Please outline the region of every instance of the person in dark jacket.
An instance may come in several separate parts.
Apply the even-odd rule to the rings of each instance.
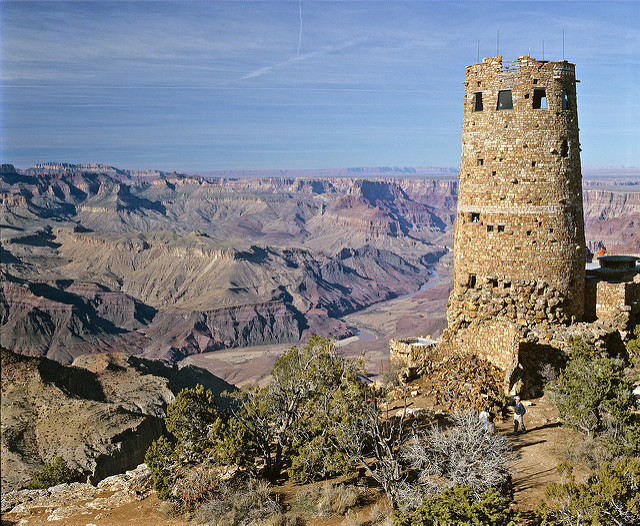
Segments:
[[[519,396],[515,396],[514,421],[514,433],[518,433],[518,429],[519,425],[522,429],[522,433],[526,433],[526,429],[524,424],[523,417],[526,412],[525,408],[521,401]]]

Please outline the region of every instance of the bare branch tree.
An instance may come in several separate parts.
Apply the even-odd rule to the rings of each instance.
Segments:
[[[403,441],[407,438],[406,425],[406,399],[404,409],[400,415],[392,417],[387,414],[387,418],[381,418],[377,399],[373,398],[365,402],[359,414],[348,420],[333,423],[332,435],[337,447],[341,447],[352,461],[364,469],[367,474],[382,486],[387,496],[389,504],[393,509],[398,507],[401,488],[405,479],[405,475],[400,457],[400,450]]]
[[[453,425],[447,428],[433,426],[426,431],[412,432],[412,437],[402,449],[403,460],[418,473],[417,484],[425,498],[439,494],[445,489],[455,485],[470,486],[477,499],[490,487],[500,487],[507,482],[511,473],[510,466],[514,459],[510,444],[504,435],[487,435],[477,417],[473,412],[453,414]]]

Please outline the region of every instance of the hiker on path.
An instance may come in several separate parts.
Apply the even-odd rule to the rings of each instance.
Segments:
[[[487,421],[490,414],[487,408],[483,408],[481,412],[479,414],[479,421],[483,424],[483,428],[486,432],[487,426]]]
[[[514,421],[514,434],[518,432],[519,425],[522,429],[522,433],[526,433],[526,429],[524,424],[523,417],[526,412],[525,408],[521,401],[519,396],[515,396]]]

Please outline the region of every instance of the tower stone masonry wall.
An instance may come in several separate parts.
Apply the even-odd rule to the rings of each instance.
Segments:
[[[551,62],[524,57],[507,64],[499,56],[484,59],[482,63],[468,66],[466,73],[458,206],[454,244],[454,286],[447,309],[448,327],[454,331],[489,318],[524,324],[544,322],[561,323],[581,319],[584,311],[585,248],[575,74],[574,65],[565,61]]]

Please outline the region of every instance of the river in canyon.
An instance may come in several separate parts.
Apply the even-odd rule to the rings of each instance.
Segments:
[[[341,318],[353,332],[352,336],[336,341],[335,344],[341,354],[348,356],[365,356],[365,368],[374,375],[383,370],[388,359],[388,338],[422,335],[421,327],[429,327],[429,321],[437,320],[436,326],[440,327],[444,322],[444,309],[448,295],[448,289],[442,294],[435,294],[435,301],[428,297],[433,289],[442,287],[445,280],[432,266],[428,280],[416,291],[374,304],[364,309]],[[224,349],[212,352],[189,356],[180,362],[179,367],[191,364],[205,368],[217,376],[234,385],[241,387],[256,383],[261,384],[268,382],[270,372],[276,360],[292,343]]]

